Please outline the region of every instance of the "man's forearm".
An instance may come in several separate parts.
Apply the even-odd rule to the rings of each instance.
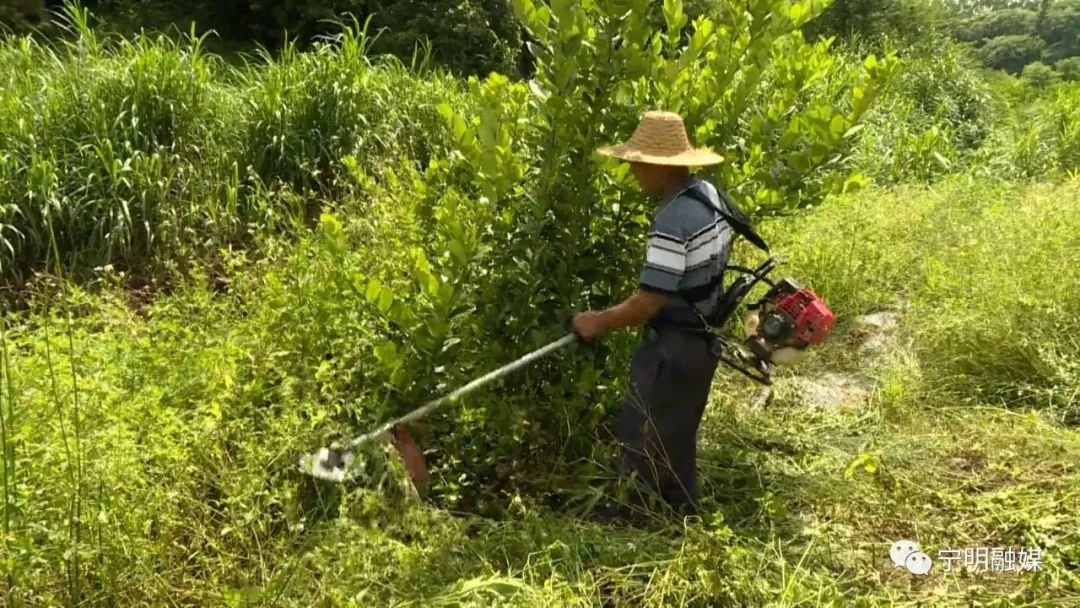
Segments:
[[[610,331],[626,327],[634,327],[646,324],[657,314],[666,301],[668,296],[662,293],[649,291],[639,290],[619,304],[604,310],[598,313],[606,330]]]

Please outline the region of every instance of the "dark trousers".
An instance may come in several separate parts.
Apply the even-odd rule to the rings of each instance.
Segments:
[[[670,327],[646,327],[642,341],[631,362],[631,382],[618,416],[616,432],[622,451],[619,466],[619,477],[635,476],[650,490],[679,511],[693,511],[697,496],[696,471],[696,437],[719,359],[711,352],[712,340],[705,335]],[[644,498],[643,494],[635,493],[637,499]]]

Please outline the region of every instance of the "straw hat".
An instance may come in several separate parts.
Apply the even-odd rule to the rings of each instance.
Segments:
[[[706,148],[694,148],[689,141],[682,118],[676,113],[657,111],[650,111],[645,114],[629,141],[597,149],[600,154],[628,161],[662,165],[685,166],[702,166],[722,162],[723,158]]]

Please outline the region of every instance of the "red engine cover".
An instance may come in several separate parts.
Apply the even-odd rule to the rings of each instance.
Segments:
[[[794,320],[797,337],[809,344],[819,344],[825,340],[835,320],[834,315],[825,302],[808,288],[802,288],[781,298],[776,304],[777,308],[785,312]]]

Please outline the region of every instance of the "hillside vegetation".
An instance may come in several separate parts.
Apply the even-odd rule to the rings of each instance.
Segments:
[[[1079,600],[1080,297],[1080,83],[1041,85],[979,69],[969,51],[942,38],[894,49],[806,39],[802,29],[826,8],[817,2],[666,2],[657,16],[644,1],[520,2],[512,5],[533,46],[534,78],[496,73],[462,80],[433,65],[378,56],[361,21],[347,22],[334,39],[226,62],[196,36],[107,36],[82,9],[71,9],[69,31],[53,39],[9,36],[0,41],[0,276],[5,284],[0,353],[0,444],[3,498],[0,593],[5,606],[362,606],[1071,605]],[[600,437],[620,398],[636,336],[628,331],[565,351],[414,425],[432,470],[432,484],[418,495],[395,460],[373,454],[362,480],[341,486],[318,482],[296,471],[299,455],[399,414],[564,334],[573,311],[609,305],[634,289],[650,210],[623,167],[596,158],[594,148],[629,135],[644,107],[681,111],[696,141],[714,147],[727,161],[708,173],[753,214],[790,274],[824,296],[839,318],[832,338],[798,367],[782,371],[770,394],[722,367],[699,439],[704,517],[680,520],[660,511],[634,525],[601,526],[588,519],[611,453]],[[1011,574],[933,571],[925,578],[891,567],[889,545],[915,538],[933,558],[946,547],[1041,547],[1041,570]],[[739,262],[756,261],[757,251],[739,246]]]

